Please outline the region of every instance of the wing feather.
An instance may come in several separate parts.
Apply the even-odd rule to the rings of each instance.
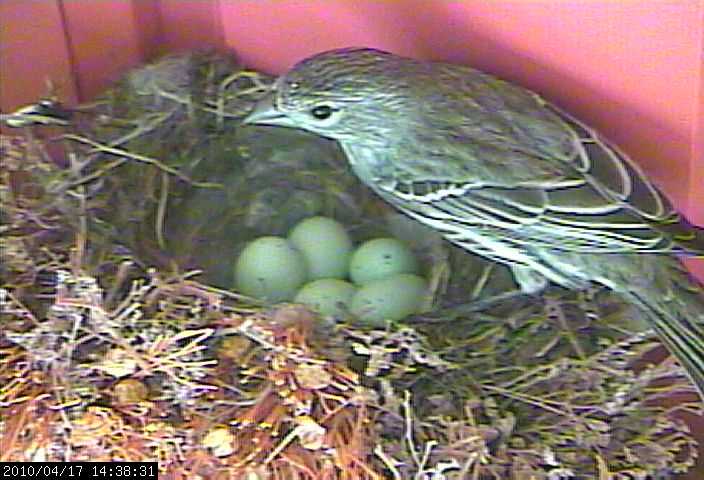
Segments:
[[[530,94],[536,114],[526,107],[525,92],[523,98],[514,98],[497,107],[499,100],[495,96],[490,103],[493,108],[499,108],[506,118],[531,117],[541,126],[551,122],[550,128],[513,129],[514,137],[509,136],[503,122],[492,127],[497,134],[488,139],[464,139],[464,144],[475,145],[466,159],[459,152],[436,171],[429,172],[425,177],[415,170],[409,175],[401,170],[391,176],[395,180],[380,187],[389,201],[406,210],[444,220],[459,219],[469,227],[490,224],[501,231],[495,233],[520,243],[571,251],[620,253],[631,252],[671,252],[704,254],[704,230],[691,225],[674,210],[670,203],[631,159],[600,137],[593,129],[534,94]],[[562,132],[559,139],[531,144],[528,135],[542,132]],[[504,174],[482,172],[482,168],[496,165],[498,154],[506,156]],[[531,159],[541,154],[540,171],[533,180],[529,173]],[[572,149],[561,148],[551,159],[544,145],[563,145],[568,138]],[[492,152],[488,162],[477,161],[476,155]],[[510,112],[511,104],[522,105],[520,113]],[[444,154],[450,154],[462,144],[446,148]],[[473,163],[472,168],[461,168],[462,161]],[[471,173],[468,177],[458,176],[458,171]],[[518,151],[517,147],[522,141],[524,146]],[[458,177],[469,180],[457,182]],[[513,166],[518,173],[509,171]],[[554,175],[545,175],[552,170]]]

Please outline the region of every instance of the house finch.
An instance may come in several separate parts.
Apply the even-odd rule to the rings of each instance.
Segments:
[[[413,218],[438,230],[450,241],[470,251],[510,266],[523,292],[538,292],[549,280],[567,288],[581,289],[593,282],[606,285],[643,309],[652,327],[690,375],[700,393],[704,393],[704,298],[701,287],[689,276],[674,254],[704,255],[704,229],[693,226],[680,216],[634,163],[587,126],[530,91],[465,66],[419,61],[372,49],[356,48],[325,52],[303,60],[276,81],[270,94],[262,100],[244,122],[300,128],[338,141],[358,178],[384,199]]]

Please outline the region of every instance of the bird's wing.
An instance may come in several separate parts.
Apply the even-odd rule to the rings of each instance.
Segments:
[[[406,209],[423,209],[423,214],[463,219],[477,228],[500,228],[503,234],[531,244],[573,251],[606,252],[680,252],[704,255],[704,230],[693,226],[677,213],[665,197],[630,159],[581,122],[532,93],[512,86],[507,97],[505,88],[492,97],[483,92],[472,101],[473,118],[483,120],[475,135],[470,129],[478,128],[475,123],[461,124],[447,143],[450,127],[443,132],[445,143],[436,149],[431,148],[423,153],[445,157],[437,162],[419,161],[418,165],[440,165],[424,172],[407,161],[394,167],[397,171],[379,186],[393,202]],[[420,154],[409,149],[406,158]],[[427,138],[420,141],[431,146],[433,139]],[[434,135],[433,126],[429,126],[429,135]]]

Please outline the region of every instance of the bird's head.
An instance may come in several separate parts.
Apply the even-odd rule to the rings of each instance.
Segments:
[[[385,52],[366,48],[350,48],[321,53],[301,61],[276,81],[271,92],[259,102],[255,108],[244,120],[245,124],[273,125],[303,129],[342,142],[361,143],[371,146],[390,143],[392,134],[397,136],[404,130],[403,126],[412,116],[412,102],[407,102],[406,70],[411,67],[422,68],[421,63]]]

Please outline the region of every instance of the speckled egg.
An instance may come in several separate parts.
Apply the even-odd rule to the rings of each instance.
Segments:
[[[305,259],[310,280],[325,278],[343,278],[347,276],[350,258],[353,247],[351,239],[342,224],[328,217],[316,216],[301,221],[292,229],[288,236],[289,240],[302,254]]]
[[[394,238],[377,238],[363,243],[352,255],[350,262],[350,277],[356,284],[363,285],[367,283],[401,273],[416,273],[418,269],[418,262],[408,247],[400,241]]]
[[[346,281],[337,279],[319,279],[304,285],[295,297],[294,302],[301,303],[310,306],[323,315],[343,315],[349,308],[353,296],[356,291],[356,287],[352,284]]]
[[[291,300],[307,277],[307,270],[304,258],[300,251],[284,238],[272,236],[265,236],[254,240],[245,247],[235,264],[235,287],[244,294],[267,301],[276,302]]]
[[[383,326],[385,321],[397,321],[417,312],[423,302],[427,287],[425,280],[417,275],[409,274],[397,274],[382,279],[369,282],[362,286],[352,298],[350,308],[351,313],[362,323],[372,326]]]

